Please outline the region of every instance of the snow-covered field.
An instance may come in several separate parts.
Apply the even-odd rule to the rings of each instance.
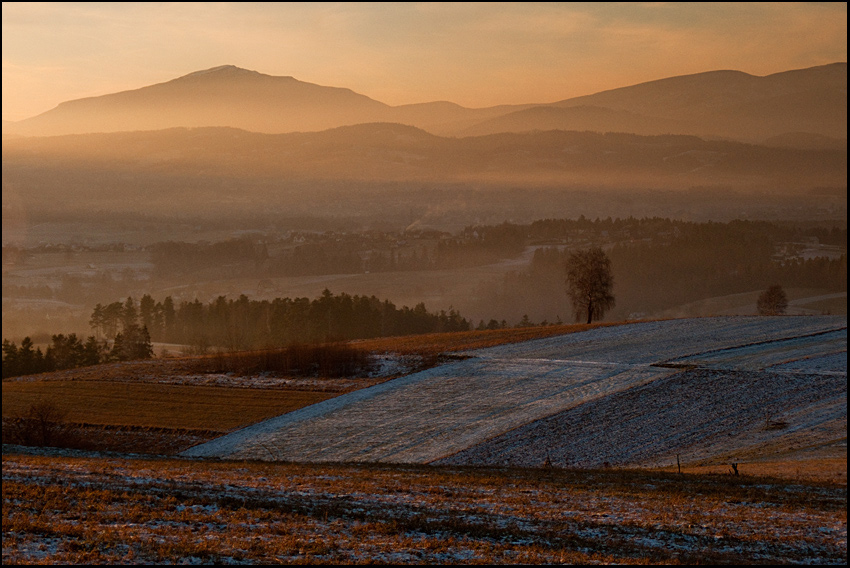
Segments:
[[[555,465],[577,466],[670,464],[679,453],[685,463],[709,463],[713,460],[744,461],[793,449],[829,444],[846,437],[846,316],[810,316],[802,317],[728,317],[642,322],[473,351],[468,358],[350,393],[263,422],[187,450],[183,455],[298,461],[541,465],[547,458]]]

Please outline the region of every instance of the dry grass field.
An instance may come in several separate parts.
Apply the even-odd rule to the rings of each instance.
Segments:
[[[3,446],[3,564],[351,564],[595,564],[842,564],[846,562],[846,457],[797,452],[784,459],[753,459],[736,464],[741,475],[733,475],[728,464],[668,466],[656,468],[573,469],[559,465],[526,467],[270,462],[169,457],[228,431],[458,358],[456,353],[586,330],[586,325],[467,332],[361,341],[350,344],[376,356],[376,369],[366,375],[336,378],[281,376],[209,371],[216,357],[167,359],[106,365],[3,381],[3,425],[38,402],[53,402],[72,428],[68,446],[84,450]]]
[[[727,475],[681,475],[649,471],[532,469],[198,461],[75,455],[28,455],[7,448],[3,456],[3,564],[287,564],[291,563],[474,564],[743,564],[810,563],[843,564],[846,560],[846,486]]]
[[[170,358],[108,364],[4,380],[3,385],[2,410],[4,420],[25,415],[33,404],[48,402],[59,408],[67,422],[77,425],[75,445],[93,449],[130,451],[142,453],[174,453],[205,439],[328,399],[339,394],[374,385],[393,377],[439,363],[440,354],[574,332],[605,324],[571,325],[420,335],[350,342],[351,346],[364,352],[386,354],[396,364],[366,376],[334,378],[324,377],[312,378],[214,372],[220,356]],[[185,438],[185,430],[200,431],[180,444],[167,444],[163,438]],[[115,427],[124,427],[120,441],[115,434]],[[104,427],[112,427],[109,436],[97,431]],[[138,439],[137,444],[132,443],[133,431]]]
[[[803,457],[798,455],[782,460],[767,460],[749,461],[738,466],[740,475],[781,479],[806,482],[827,483],[846,486],[847,480],[847,459],[831,457]],[[684,474],[694,474],[698,475],[711,474],[721,475],[734,473],[728,464],[716,464],[700,466],[683,466],[680,471]],[[658,470],[669,472],[678,472],[680,468],[669,466]]]
[[[227,431],[327,399],[332,394],[320,392],[164,384],[126,383],[114,381],[45,381],[41,382],[10,382],[3,385],[3,416],[23,415],[32,404],[43,401],[53,401],[58,408],[66,413],[66,420],[70,422],[119,426],[130,426]]]
[[[576,324],[554,325],[538,327],[513,328],[490,330],[479,330],[464,332],[427,334],[410,336],[381,338],[352,342],[352,345],[375,352],[391,352],[403,354],[433,355],[484,348],[573,333],[611,325],[620,325],[617,323],[597,323],[593,324]]]

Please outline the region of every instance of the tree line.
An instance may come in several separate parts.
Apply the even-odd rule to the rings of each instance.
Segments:
[[[98,340],[95,336],[89,336],[84,342],[73,333],[68,335],[60,334],[51,336],[51,343],[43,353],[40,347],[35,347],[30,337],[24,337],[19,348],[14,342],[4,339],[2,345],[2,378],[64,370],[116,361],[147,359],[153,355],[151,340],[145,329],[137,326],[130,329],[124,329],[116,335],[112,342]]]
[[[69,369],[109,362],[147,359],[153,356],[152,340],[147,328],[140,320],[136,304],[131,297],[124,302],[116,302],[108,307],[109,318],[108,333],[104,336],[99,328],[97,336],[93,335],[83,340],[74,333],[51,335],[51,342],[43,353],[40,347],[35,347],[30,337],[24,337],[19,348],[14,342],[4,339],[2,345],[2,378]]]
[[[146,293],[138,302],[131,297],[105,305],[96,304],[89,323],[94,333],[83,342],[75,334],[52,336],[53,342],[43,353],[27,336],[19,346],[7,340],[3,340],[3,377],[46,372],[112,361],[146,359],[153,355],[152,342],[176,343],[190,346],[197,353],[218,350],[236,351],[379,337],[471,330],[473,326],[454,309],[429,312],[423,303],[399,308],[389,301],[370,296],[335,295],[326,289],[319,298],[281,298],[259,301],[249,300],[244,294],[233,300],[222,296],[205,304],[198,300],[175,303],[170,296],[159,302]]]
[[[374,296],[354,296],[343,293],[336,296],[326,289],[319,298],[277,298],[273,300],[249,300],[244,294],[235,299],[220,296],[207,304],[198,300],[175,303],[170,296],[158,302],[146,293],[137,304],[130,305],[132,298],[127,301],[95,306],[90,322],[91,327],[99,337],[111,338],[127,319],[137,318],[138,325],[148,330],[153,341],[190,345],[201,351],[215,347],[231,350],[256,349],[300,343],[326,342],[389,336],[468,330],[472,325],[454,309],[432,313],[421,302],[412,308],[405,306],[400,308],[388,300],[380,300]]]
[[[272,243],[272,252],[265,241],[248,238],[240,238],[214,243],[158,242],[149,247],[155,276],[162,278],[182,275],[214,268],[219,273],[250,274],[269,277],[375,272],[433,270],[482,265],[518,255],[524,248],[527,230],[524,226],[505,223],[499,225],[479,227],[460,235],[429,231],[416,233],[336,233],[299,235],[300,239],[308,241],[281,247]]]
[[[847,228],[816,226],[803,224],[737,220],[726,223],[696,223],[664,218],[589,219],[581,215],[578,219],[544,219],[525,224],[472,225],[453,235],[437,232],[415,233],[333,233],[300,235],[306,242],[281,248],[272,242],[244,237],[215,243],[160,242],[149,246],[155,277],[167,277],[213,269],[218,273],[249,274],[259,277],[299,276],[344,273],[432,270],[477,266],[515,257],[528,245],[556,241],[604,240],[608,242],[637,242],[650,239],[653,243],[669,242],[684,234],[708,244],[717,232],[732,234],[746,233],[772,246],[780,242],[789,242],[815,236],[821,244],[847,245]]]

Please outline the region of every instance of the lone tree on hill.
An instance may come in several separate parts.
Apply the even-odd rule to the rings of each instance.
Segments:
[[[781,285],[773,285],[759,295],[757,302],[758,315],[780,315],[785,314],[788,304],[787,296]]]
[[[601,248],[598,247],[571,253],[567,262],[567,292],[573,305],[576,321],[580,321],[585,315],[587,324],[603,317],[605,312],[615,305],[615,299],[612,293],[613,283],[610,260]]]

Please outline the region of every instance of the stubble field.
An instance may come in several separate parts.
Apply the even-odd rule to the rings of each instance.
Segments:
[[[650,471],[482,468],[349,464],[303,464],[226,461],[221,462],[94,456],[41,456],[3,451],[3,564],[105,563],[246,564],[309,563],[464,564],[576,563],[669,564],[838,563],[846,562],[846,485],[781,481],[776,479],[722,475],[682,475]]]
[[[375,355],[376,366],[368,376],[330,379],[204,372],[210,359],[174,359],[91,368],[4,382],[4,416],[53,388],[102,441],[98,449],[119,449],[133,454],[3,446],[3,564],[297,563],[480,564],[554,563],[693,564],[846,563],[846,318],[724,318],[568,329],[504,330],[356,343]],[[214,458],[176,458],[167,456],[214,438],[223,431],[186,430],[180,410],[209,426],[218,414],[232,420],[228,437],[238,452],[255,446],[257,454]],[[139,395],[137,414],[117,395],[114,406],[96,403],[100,388]],[[205,388],[256,406],[251,410],[211,396],[205,412],[197,405]],[[262,414],[277,406],[287,409],[306,392],[301,409],[264,422]],[[407,431],[427,419],[440,431],[411,441]],[[154,426],[135,426],[146,408],[158,408]],[[465,391],[473,391],[462,412],[453,412],[451,400]],[[340,453],[368,449],[377,455],[365,463]],[[272,426],[263,440],[247,438],[253,424]],[[674,441],[690,444],[679,474]],[[286,455],[287,444],[299,438],[309,453]],[[421,453],[418,464],[379,457]],[[765,401],[785,405],[767,419],[761,412]],[[181,405],[169,406],[176,387],[188,389]],[[612,448],[632,450],[606,464]],[[339,425],[362,425],[353,439]],[[123,445],[109,446],[133,428]],[[461,451],[445,451],[462,438]],[[325,401],[304,407],[314,395]],[[291,431],[274,427],[283,418]],[[414,387],[419,398],[404,401]],[[600,419],[620,412],[618,420]]]

